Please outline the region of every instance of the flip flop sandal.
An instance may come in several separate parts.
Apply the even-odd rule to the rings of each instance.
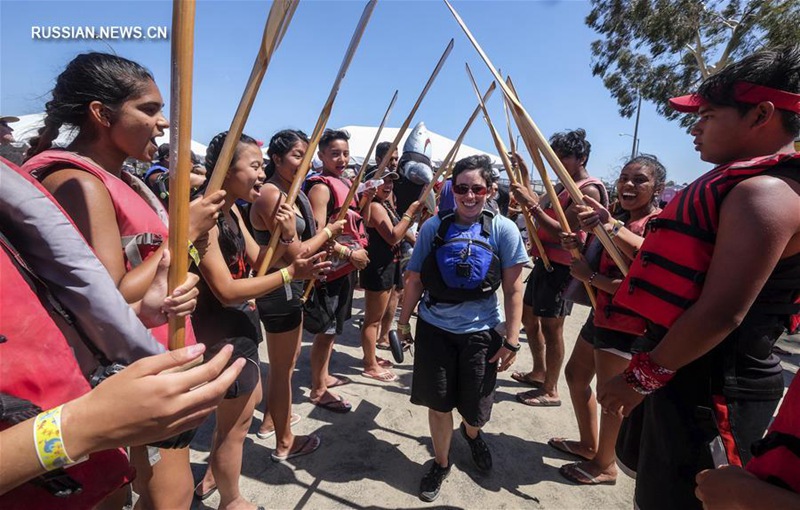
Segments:
[[[531,396],[526,396],[531,392],[524,392],[516,395],[516,398],[519,402],[529,406],[536,407],[557,407],[561,406],[561,400],[552,400],[548,399],[545,395]]]
[[[299,449],[293,452],[290,452],[283,456],[279,456],[274,453],[271,454],[271,459],[275,462],[280,462],[313,453],[321,446],[321,438],[315,434],[311,434],[306,437],[305,442],[301,445]]]
[[[317,401],[317,402],[312,401],[313,404],[317,406],[332,412],[343,414],[350,412],[353,406],[348,402],[344,400],[340,395],[335,400],[324,402]]]
[[[373,379],[378,381],[387,383],[397,381],[400,377],[394,373],[389,371],[385,371],[375,375],[364,372],[361,374],[365,377]]]
[[[562,453],[568,454],[588,461],[592,459],[576,452],[571,449],[569,445],[569,441],[565,438],[550,438],[547,443],[550,447]]]
[[[276,431],[275,429],[265,433],[259,431],[255,434],[258,438],[264,440],[269,438],[275,435]],[[292,412],[290,422],[290,427],[295,425],[302,419],[300,415]]]
[[[377,363],[380,367],[385,368],[391,368],[395,365],[392,362],[386,359],[380,357],[376,357],[377,359]]]
[[[332,388],[344,386],[352,383],[352,379],[346,376],[342,375],[332,375],[336,381],[332,384],[327,386],[328,388]]]
[[[516,381],[533,387],[534,388],[538,389],[543,386],[544,382],[542,381],[531,380],[526,377],[529,373],[516,371],[511,374],[511,378]]]
[[[201,489],[202,483],[202,479],[195,487],[193,497],[198,500],[203,501],[207,499],[213,495],[217,490],[217,486],[216,484],[212,487],[202,494],[198,493],[198,490]]]
[[[559,468],[559,472],[563,477],[572,482],[581,485],[616,485],[616,479],[601,480],[597,477],[594,477],[577,465],[579,463],[565,464]]]

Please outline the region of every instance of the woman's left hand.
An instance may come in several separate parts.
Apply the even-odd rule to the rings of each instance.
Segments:
[[[166,323],[169,316],[184,317],[192,313],[196,307],[199,291],[196,286],[200,278],[196,274],[189,272],[183,284],[175,288],[172,294],[168,296],[168,271],[171,259],[169,250],[164,250],[154,279],[141,301],[138,315],[143,324],[149,328],[156,327]]]
[[[502,346],[493,357],[489,361],[489,363],[494,363],[499,361],[497,371],[500,372],[504,371],[507,369],[515,362],[517,353],[508,349]]]
[[[296,222],[293,208],[285,203],[280,205],[275,217],[275,221],[281,226],[281,239],[293,239],[297,236],[296,227]]]

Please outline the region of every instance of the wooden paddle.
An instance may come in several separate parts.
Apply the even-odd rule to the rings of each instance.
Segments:
[[[435,79],[453,48],[455,40],[451,39],[448,44],[411,110],[398,131],[385,156],[376,170],[374,178],[379,179],[383,177],[383,174],[392,156],[397,149],[400,141],[411,122],[423,99],[432,85]],[[359,210],[362,210],[366,203],[366,198],[362,198],[359,204]]]
[[[168,273],[168,296],[186,280],[189,263],[188,245],[189,205],[190,190],[189,177],[192,165],[190,152],[192,117],[192,96],[195,0],[173,0],[171,59],[172,63],[171,69],[170,112],[171,125],[170,136],[169,208],[169,229],[168,246],[171,258]],[[185,317],[168,317],[168,346],[170,350],[182,348],[185,343]]]
[[[296,173],[293,181],[288,191],[285,202],[293,205],[310,168],[313,157],[328,120],[339,89],[355,53],[376,4],[378,0],[369,0],[364,10],[352,37],[328,97],[323,107],[314,129],[304,157]],[[270,242],[260,264],[257,275],[262,276],[266,273],[272,262],[280,235],[281,231],[280,225],[276,223]]]
[[[273,0],[265,26],[262,38],[257,55],[240,101],[207,186],[205,193],[210,194],[220,190],[223,183],[248,117],[271,59],[288,27],[299,0]]]
[[[346,204],[339,210],[333,222],[339,221],[344,219],[349,208],[347,205],[353,201],[360,183],[361,183],[369,165],[369,161],[381,135],[383,129],[398,96],[398,91],[396,90],[377,130],[373,140],[365,156],[359,171],[354,179],[343,204]],[[302,300],[305,302],[309,297],[314,284],[315,279],[313,278],[308,281]]]
[[[501,87],[508,100],[518,128],[527,147],[532,156],[539,150],[543,154],[574,202],[581,205],[585,205],[582,193],[532,119],[522,105],[516,95],[502,79],[497,70],[463,21],[448,0],[443,0],[454,17]],[[628,266],[624,258],[602,225],[598,225],[593,231],[622,273],[627,276]],[[558,201],[551,195],[555,208]]]
[[[484,101],[480,99],[480,94],[470,68],[466,63],[467,72],[474,90],[478,96],[485,120],[488,126],[498,152],[506,170],[512,185],[520,184],[519,178],[515,175],[512,163],[508,155],[507,150],[499,134],[493,125]],[[548,272],[552,272],[552,267],[539,237],[528,209],[523,207],[522,211],[528,233],[538,249],[540,256],[545,267]],[[594,297],[587,285],[591,300]]]

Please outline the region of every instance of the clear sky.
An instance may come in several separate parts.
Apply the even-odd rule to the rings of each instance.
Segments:
[[[590,42],[598,37],[583,22],[591,7],[587,0],[567,1],[454,1],[454,5],[496,66],[512,76],[524,106],[546,136],[561,130],[583,127],[593,147],[588,169],[599,177],[614,178],[630,153],[635,120],[619,117],[616,104],[598,78],[591,76]],[[443,3],[437,0],[379,0],[334,106],[328,127],[378,124],[395,88],[401,92],[388,125],[401,125],[451,36],[456,46],[416,116],[432,130],[455,139],[477,102],[463,66],[468,61],[482,89],[488,86],[491,75]],[[34,39],[33,27],[138,26],[146,33],[148,27],[171,27],[171,1],[113,0],[77,1],[0,0],[0,115],[20,115],[41,112],[57,75],[74,55],[90,50],[113,52],[143,64],[153,72],[169,111],[170,47],[169,39]],[[311,133],[366,1],[302,0],[286,35],[269,68],[244,132],[266,141],[276,131],[290,126]],[[270,5],[268,1],[199,0],[197,5],[194,79],[193,138],[205,144],[218,132],[228,128],[249,75]],[[640,151],[655,154],[665,162],[671,179],[686,183],[710,168],[693,149],[690,136],[678,124],[659,118],[650,104],[643,103],[639,131]],[[494,147],[485,123],[475,122],[464,142],[494,153]],[[488,102],[495,126],[506,137],[505,123],[499,91]]]

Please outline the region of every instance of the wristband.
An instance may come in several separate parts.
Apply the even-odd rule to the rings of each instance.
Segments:
[[[504,337],[503,340],[502,346],[508,350],[514,353],[516,353],[521,349],[521,345],[522,344],[518,343],[515,345],[508,342],[507,338]]]
[[[347,258],[347,249],[345,246],[341,245],[337,247],[336,252],[339,257],[339,258],[343,259]]]
[[[408,214],[404,214],[402,217],[403,220],[407,220],[410,223],[414,222],[413,221],[412,217]]]
[[[332,239],[333,238],[333,234],[329,227],[326,226],[323,230],[324,232],[327,236],[328,240]]]
[[[405,335],[406,334],[410,334],[411,332],[411,328],[410,324],[402,324],[398,323],[396,328],[398,332]]]
[[[587,282],[592,287],[594,278],[599,274],[596,271],[592,273]]]
[[[616,237],[624,226],[624,223],[618,220],[614,219],[612,222],[613,227],[609,233],[609,237],[612,238]]]
[[[283,285],[287,300],[291,300],[292,296],[292,290],[291,286],[292,278],[287,268],[281,268],[280,271],[281,277],[282,275]]]
[[[647,395],[664,386],[674,377],[675,372],[659,365],[651,359],[649,353],[635,353],[628,367],[623,373],[624,380],[637,392],[643,395]]]
[[[200,263],[200,258],[199,253],[197,249],[190,240],[188,243],[188,254],[189,256],[195,264],[195,265],[199,267]]]
[[[48,411],[40,413],[35,419],[33,431],[37,455],[40,464],[45,470],[50,471],[67,466],[76,462],[70,458],[65,449],[61,427],[61,415],[63,406],[59,406]]]
[[[281,244],[284,245],[289,245],[293,244],[295,240],[295,235],[288,240],[285,240],[282,238],[279,239]]]

